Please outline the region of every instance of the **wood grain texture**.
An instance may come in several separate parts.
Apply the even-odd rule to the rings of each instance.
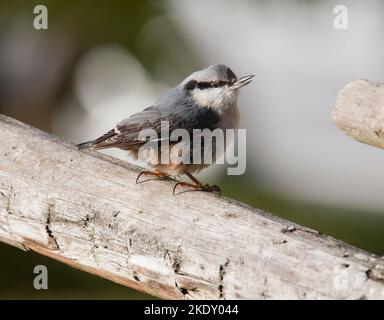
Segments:
[[[93,152],[79,152],[74,146],[7,117],[0,116],[1,139],[0,150],[0,239],[10,244],[35,251],[77,268],[162,298],[177,299],[339,299],[384,298],[384,282],[383,261],[376,256],[314,231],[229,199],[201,192],[189,192],[172,196],[173,183],[166,181],[150,181],[135,185],[138,168],[118,160]]]
[[[384,148],[384,83],[375,82],[366,80],[357,80],[346,85],[339,93],[332,111],[332,120],[336,126],[350,136],[358,141],[375,146],[379,148]]]

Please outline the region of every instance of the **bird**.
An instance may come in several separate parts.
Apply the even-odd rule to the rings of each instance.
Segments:
[[[142,110],[117,123],[115,127],[98,138],[77,145],[78,149],[100,150],[108,148],[117,148],[125,150],[136,160],[140,155],[139,151],[145,144],[152,143],[152,146],[158,146],[162,139],[154,138],[140,139],[140,132],[146,129],[150,129],[158,134],[162,133],[162,122],[167,121],[170,133],[176,129],[183,129],[192,136],[193,130],[238,129],[240,124],[240,114],[237,101],[239,89],[250,83],[255,75],[249,75],[238,78],[230,68],[223,64],[215,64],[194,72],[188,76],[177,85],[166,92],[155,101],[153,105]],[[141,176],[150,176],[160,179],[171,179],[185,174],[192,182],[190,183],[178,180],[173,189],[173,195],[179,186],[191,188],[195,190],[221,193],[221,188],[216,185],[203,184],[194,175],[210,165],[205,163],[196,163],[185,161],[176,163],[171,161],[164,163],[153,160],[155,156],[157,161],[163,152],[171,154],[175,152],[180,153],[180,145],[184,142],[179,140],[171,141],[168,136],[167,141],[170,146],[166,149],[156,149],[155,155],[150,152],[141,157],[153,170],[145,170],[140,172],[136,180],[138,184]],[[221,155],[216,152],[212,152],[214,161]],[[226,150],[227,142],[223,143],[222,153]],[[205,153],[204,144],[198,152]]]

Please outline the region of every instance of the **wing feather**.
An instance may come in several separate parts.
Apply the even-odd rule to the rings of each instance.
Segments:
[[[93,149],[101,149],[115,147],[128,150],[131,149],[136,149],[150,140],[143,141],[138,139],[140,131],[144,129],[154,129],[160,138],[161,133],[161,121],[169,121],[169,129],[171,133],[173,129],[182,128],[188,130],[191,134],[193,129],[203,129],[207,128],[213,130],[219,119],[218,114],[210,108],[198,106],[192,103],[176,103],[167,107],[155,105],[133,115],[117,124],[116,127],[94,141],[92,145]]]

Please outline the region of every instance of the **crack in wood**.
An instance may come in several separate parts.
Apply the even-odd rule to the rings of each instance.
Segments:
[[[48,202],[48,205],[46,217],[45,228],[48,235],[48,243],[51,247],[55,247],[52,249],[60,250],[59,244],[58,243],[51,229],[51,222],[52,216],[54,212],[55,203],[51,202]]]
[[[384,267],[380,264],[382,263],[378,263],[375,267],[367,269],[365,272],[366,276],[367,276],[367,280],[369,279],[377,281],[384,282]]]
[[[225,263],[226,264],[220,265],[219,270],[219,280],[220,280],[218,288],[219,292],[219,299],[224,299],[225,301],[224,283],[224,277],[226,273],[227,270],[226,270],[230,262],[230,261],[227,257],[227,259]]]

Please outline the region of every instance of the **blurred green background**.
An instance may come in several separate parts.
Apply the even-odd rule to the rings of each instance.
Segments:
[[[382,64],[376,64],[373,58],[366,64],[353,64],[337,69],[339,63],[345,60],[337,46],[328,56],[331,73],[324,75],[322,61],[312,57],[313,35],[309,36],[297,24],[297,20],[284,18],[287,11],[292,19],[297,14],[319,38],[323,33],[332,32],[332,15],[333,1],[276,1],[274,6],[265,1],[211,1],[209,7],[198,1],[21,1],[0,1],[0,112],[76,143],[101,134],[124,117],[149,105],[161,92],[174,85],[191,72],[212,63],[226,63],[245,75],[251,72],[248,66],[259,71],[252,88],[245,92],[242,105],[252,105],[251,111],[244,110],[246,115],[244,125],[248,130],[247,158],[248,168],[243,176],[226,176],[224,169],[215,169],[202,178],[208,182],[221,185],[224,195],[236,199],[343,240],[358,247],[380,255],[384,255],[384,205],[380,189],[381,167],[369,165],[383,160],[380,152],[346,139],[329,124],[330,107],[340,87],[350,80],[364,76],[384,79]],[[65,299],[93,298],[98,299],[145,299],[149,296],[74,269],[31,252],[26,253],[0,243],[0,298]],[[293,107],[288,112],[294,115],[297,123],[310,123],[299,136],[293,129],[282,130],[277,139],[283,140],[287,153],[277,157],[271,150],[276,144],[272,134],[278,130],[272,124],[275,118],[286,118],[282,115],[272,115],[274,108],[285,104]],[[280,59],[283,54],[282,48],[273,46],[285,40],[281,33],[283,29],[298,37],[301,45],[309,50],[293,51],[300,59],[296,67],[286,70],[280,64],[263,71],[263,65],[270,59]],[[285,73],[292,86],[301,87],[313,83],[313,90],[320,90],[326,82],[327,99],[316,106],[315,96],[310,118],[303,110],[295,108],[306,94],[291,88],[285,89],[278,79]],[[47,266],[49,271],[49,290],[33,290],[33,267],[39,264]],[[38,4],[47,5],[49,14],[49,29],[40,31],[33,28],[33,7]],[[383,7],[378,1],[366,1],[366,15],[359,18],[363,21]],[[294,171],[282,166],[303,157],[297,152],[317,156],[317,160],[298,162]],[[314,135],[330,139],[316,143],[310,138],[299,146],[288,139],[291,132],[293,138],[301,142],[303,136]],[[287,177],[288,189],[277,168],[276,162],[282,163],[281,168],[293,175]],[[313,167],[320,167],[328,160],[336,165],[327,165],[313,177]],[[327,156],[317,155],[309,146],[327,150]],[[255,20],[246,20],[242,9],[255,16]],[[383,24],[371,26],[382,35]],[[235,44],[235,39],[244,41],[250,48]],[[353,159],[346,163],[340,159],[345,154]],[[268,85],[268,78],[273,73],[272,90]],[[267,100],[271,96],[281,98],[283,102]],[[356,8],[356,1],[346,1],[352,8]],[[308,20],[307,13],[314,13],[314,21]],[[271,42],[272,54],[264,50]],[[265,20],[258,19],[257,12],[262,12]],[[317,15],[328,17],[324,20],[316,20]],[[255,21],[262,27],[252,29]],[[260,54],[251,54],[253,46]],[[202,10],[211,14],[208,20]],[[241,32],[232,32],[235,25]],[[301,65],[305,60],[311,68]],[[321,54],[326,57],[328,46]],[[377,52],[384,53],[381,44]],[[340,146],[335,148],[334,141],[338,141]],[[323,113],[315,116],[321,107]],[[204,33],[209,34],[209,39],[203,37]],[[313,193],[302,192],[309,188]],[[349,33],[351,38],[360,36]]]

